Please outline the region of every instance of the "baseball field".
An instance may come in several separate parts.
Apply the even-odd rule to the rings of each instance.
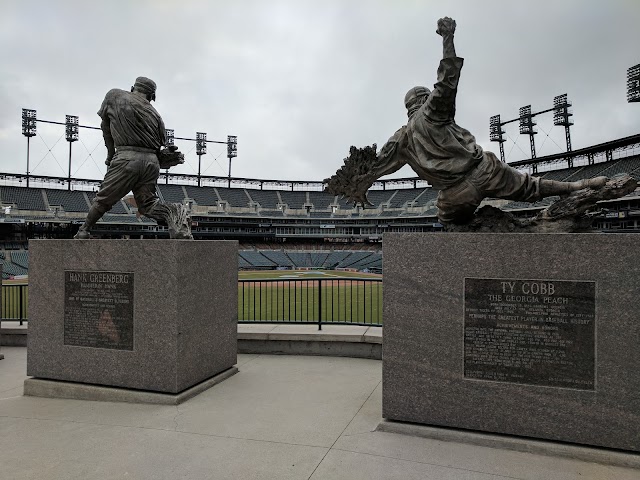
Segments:
[[[382,320],[382,276],[377,274],[345,271],[304,270],[298,271],[286,270],[282,271],[241,271],[238,275],[238,320],[242,322],[276,322],[309,323],[326,322],[368,324],[380,324]],[[28,320],[28,278],[19,280],[4,280],[2,292],[2,320]]]

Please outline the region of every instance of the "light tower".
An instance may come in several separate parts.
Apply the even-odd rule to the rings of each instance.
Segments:
[[[166,142],[166,146],[172,146],[176,143],[174,141],[175,139],[174,129],[165,129]]]
[[[227,138],[227,152],[229,164],[228,181],[228,186],[230,189],[231,183],[231,164],[232,158],[237,157],[237,136],[232,136],[228,135]]]
[[[207,148],[206,141],[207,134],[202,132],[196,132],[196,152],[199,158],[198,169],[198,187],[202,186],[201,185],[201,156],[207,154]]]
[[[27,155],[26,178],[26,186],[29,187],[29,165],[30,143],[30,138],[36,135],[37,131],[36,123],[37,117],[36,110],[22,108],[22,133],[27,139]]]
[[[573,113],[569,108],[572,104],[567,100],[567,94],[564,94],[554,97],[553,121],[555,126],[564,126],[565,128],[566,143],[567,147],[567,152],[571,152],[572,150],[570,134],[570,126],[574,124],[572,119]],[[572,160],[571,163],[570,168],[572,165]]]
[[[167,148],[169,146],[173,146],[175,143],[175,134],[173,129],[165,129],[166,144]],[[165,183],[168,184],[169,176],[169,168],[167,168],[165,172]]]
[[[538,133],[535,129],[536,123],[533,118],[531,111],[531,105],[528,105],[519,109],[519,128],[520,134],[526,134],[530,136],[531,158],[536,159],[535,144],[534,135]]]
[[[505,162],[504,148],[503,144],[506,140],[503,138],[503,134],[506,133],[502,128],[501,117],[499,114],[494,116],[490,117],[490,141],[495,142],[499,142],[500,152],[500,157],[502,162]]]
[[[66,139],[69,144],[69,153],[68,176],[68,190],[71,190],[71,174],[72,152],[72,144],[79,139],[79,116],[66,115],[65,126],[65,135]]]

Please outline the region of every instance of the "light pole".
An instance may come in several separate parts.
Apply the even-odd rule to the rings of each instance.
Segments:
[[[500,157],[502,162],[505,162],[504,147],[503,143],[506,141],[503,137],[503,134],[507,132],[502,128],[501,117],[499,114],[494,116],[490,117],[490,141],[495,142],[499,142],[500,152]]]
[[[68,176],[68,190],[71,191],[71,175],[72,153],[72,146],[73,142],[77,141],[79,137],[79,116],[66,115],[65,128],[65,134],[67,142],[69,142],[69,153]]]
[[[199,158],[198,167],[198,174],[197,179],[198,187],[202,186],[201,185],[201,156],[207,153],[207,139],[206,141],[207,134],[202,132],[196,132],[196,152]]]
[[[29,187],[29,166],[30,144],[30,138],[36,135],[36,119],[37,117],[36,110],[22,108],[22,133],[27,139],[27,155],[26,178],[26,186]]]
[[[166,137],[166,145],[167,147],[172,146],[176,143],[174,141],[175,139],[175,134],[173,129],[165,129]],[[165,174],[165,183],[168,184],[169,174],[169,168],[167,168]]]
[[[229,164],[228,177],[228,186],[230,189],[231,183],[231,164],[232,158],[237,157],[237,136],[227,136],[227,152]]]

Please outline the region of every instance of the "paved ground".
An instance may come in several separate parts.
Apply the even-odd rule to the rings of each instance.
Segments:
[[[240,373],[180,406],[138,405],[22,397],[22,388],[26,367],[26,347],[1,347],[6,359],[0,361],[0,478],[4,480],[33,479],[43,480],[146,479],[160,480],[197,479],[309,479],[496,480],[513,479],[542,480],[639,480],[640,471],[569,460],[372,431],[381,419],[381,361],[325,357],[239,355]]]

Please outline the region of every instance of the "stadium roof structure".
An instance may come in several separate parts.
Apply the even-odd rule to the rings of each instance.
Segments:
[[[523,169],[529,169],[537,173],[540,166],[556,164],[565,162],[570,169],[577,161],[586,159],[588,164],[611,160],[629,155],[629,151],[640,147],[640,133],[569,152],[564,152],[510,163],[514,168]],[[321,191],[325,188],[322,180],[299,180],[265,179],[234,177],[212,176],[200,175],[202,186],[241,188],[267,190],[312,191]],[[428,182],[418,177],[383,179],[377,181],[372,185],[371,190],[385,190],[389,188],[417,188],[429,186]],[[198,185],[198,175],[162,173],[158,182],[167,184]],[[49,186],[57,184],[66,185],[69,180],[67,176],[62,177],[52,176],[40,176],[29,174],[31,181]],[[103,180],[99,179],[71,178],[71,183],[79,189],[96,189]],[[27,175],[23,173],[0,172],[0,180],[8,181],[15,185],[27,179]]]

